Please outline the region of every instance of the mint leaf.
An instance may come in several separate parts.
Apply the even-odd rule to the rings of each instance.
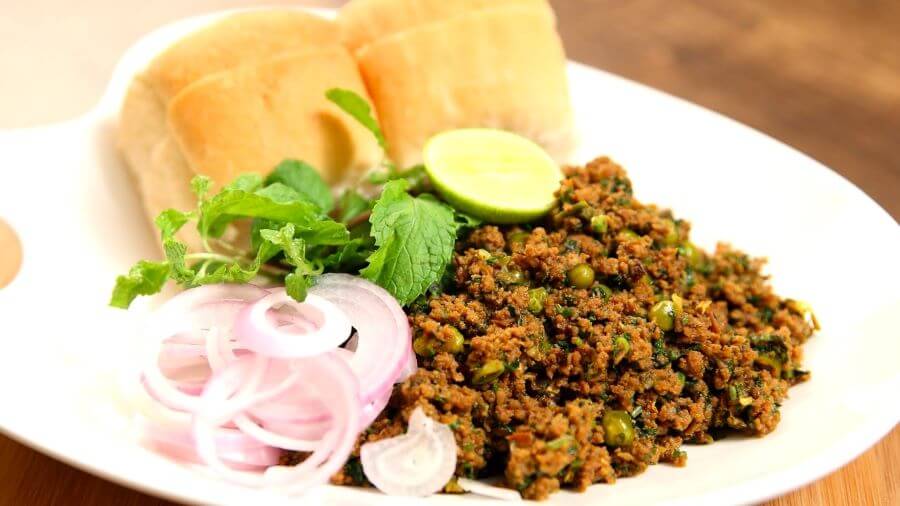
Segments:
[[[348,229],[342,224],[329,219],[315,223],[313,226],[298,230],[298,236],[304,240],[309,245],[326,245],[339,246],[345,244],[349,239]]]
[[[246,174],[238,177],[214,196],[208,196],[213,182],[206,176],[197,176],[191,182],[191,188],[198,198],[198,209],[186,212],[170,209],[164,211],[156,218],[166,258],[165,262],[139,262],[124,276],[118,277],[110,302],[115,307],[127,308],[137,296],[158,293],[169,278],[187,288],[212,283],[245,283],[251,281],[263,270],[269,275],[284,276],[288,291],[295,298],[302,300],[315,275],[321,274],[326,258],[336,254],[335,263],[354,262],[358,266],[371,251],[372,240],[368,235],[368,224],[354,228],[354,235],[365,234],[364,239],[353,239],[353,247],[347,226],[329,218],[326,214],[334,205],[329,189],[314,170],[303,162],[286,161],[266,180],[258,174]],[[251,250],[245,251],[234,245],[210,244],[210,239],[220,237],[231,222],[241,219],[252,219]],[[197,219],[197,226],[205,251],[188,253],[187,245],[175,239],[175,235],[184,225]],[[294,268],[290,272],[284,269],[288,264]],[[277,257],[279,263],[266,264]]]
[[[284,252],[286,258],[294,263],[305,262],[305,243],[300,239],[295,238],[295,227],[291,224],[287,224],[279,230],[273,230],[269,229],[261,230],[260,235],[264,240],[277,246]]]
[[[317,171],[307,163],[296,160],[283,160],[266,179],[265,184],[280,183],[295,190],[303,199],[316,205],[322,213],[329,213],[334,207],[334,199],[328,186]]]
[[[195,273],[193,278],[186,286],[197,286],[216,283],[247,283],[254,279],[265,261],[279,252],[279,247],[264,241],[260,246],[253,261],[245,267],[235,258],[227,262],[211,261],[209,265],[216,265],[210,273],[207,268],[202,267]]]
[[[295,237],[295,228],[291,223],[276,231],[271,229],[261,230],[260,235],[263,240],[280,248],[284,253],[285,261],[295,267],[294,271],[286,276],[285,285],[287,293],[293,298],[300,301],[304,300],[308,289],[311,284],[311,277],[320,273],[306,258],[306,243],[301,239]]]
[[[355,190],[348,189],[339,197],[338,206],[339,211],[338,218],[339,222],[347,223],[370,209],[371,205],[371,201],[367,199]]]
[[[190,182],[192,192],[197,196],[198,200],[202,202],[206,197],[212,184],[212,181],[209,177],[201,175],[196,175]]]
[[[300,193],[288,186],[277,182],[269,185],[256,191],[255,194],[266,197],[278,203],[285,203],[300,202],[307,203]],[[318,210],[313,207],[314,213],[321,214]]]
[[[262,219],[254,219],[251,224],[251,233],[250,237],[252,250],[258,250],[263,245],[267,242],[261,238],[261,231],[267,229],[276,229],[279,227],[279,223],[274,221]],[[271,257],[267,258],[263,258],[263,262],[268,261]],[[281,249],[276,249],[275,253],[277,254]]]
[[[259,218],[274,221],[294,224],[306,240],[312,244],[330,244],[339,245],[348,241],[348,234],[345,226],[322,216],[312,203],[296,200],[290,200],[291,193],[296,194],[293,190],[278,182],[254,193],[249,193],[242,190],[226,189],[211,199],[201,204],[201,215],[198,225],[201,236],[220,237],[229,223],[239,218]]]
[[[187,252],[186,245],[170,237],[163,240],[163,247],[168,264],[170,268],[170,277],[180,283],[189,283],[195,278],[195,273],[186,264],[185,256]]]
[[[457,229],[465,229],[476,228],[482,224],[482,220],[478,218],[472,216],[466,213],[456,210],[454,214],[455,218],[455,222],[457,226]]]
[[[209,284],[226,283],[247,283],[255,278],[259,270],[260,263],[255,262],[246,268],[235,262],[233,263],[221,264],[211,272],[205,273],[199,272],[188,286],[191,287]]]
[[[372,233],[378,248],[368,259],[369,265],[360,272],[364,277],[388,290],[404,306],[423,293],[433,284],[439,281],[452,256],[456,233],[453,210],[434,199],[411,197],[406,191],[408,184],[406,180],[400,179],[387,183],[380,198],[374,207],[370,221],[372,225]]]
[[[160,230],[162,240],[173,236],[189,221],[194,218],[194,214],[190,212],[184,212],[173,209],[167,209],[159,214],[154,221],[156,225]]]
[[[373,133],[379,145],[384,151],[388,150],[387,143],[378,123],[373,116],[370,105],[366,100],[356,93],[350,90],[338,88],[331,88],[326,93],[326,98],[355,119],[366,128]]]
[[[287,275],[285,279],[285,287],[287,294],[297,301],[303,301],[307,294],[308,289],[312,283],[312,278],[308,275],[302,273],[294,272]]]
[[[236,178],[228,185],[227,184],[226,189],[233,189],[242,190],[248,192],[253,192],[263,186],[263,178],[258,174],[250,173],[240,175]]]
[[[367,258],[373,253],[371,246],[371,238],[364,239],[360,238],[351,239],[351,240],[336,251],[324,257],[321,261],[323,268],[345,272],[357,272],[360,268],[365,266]]]
[[[376,185],[383,184],[389,181],[397,179],[405,179],[409,184],[409,191],[414,192],[425,187],[427,181],[425,169],[424,165],[418,164],[403,170],[396,170],[393,166],[388,166],[386,171],[376,171],[369,174],[368,178],[368,182]]]
[[[118,277],[110,300],[109,305],[118,308],[127,309],[133,300],[140,295],[150,295],[159,292],[168,278],[169,266],[166,262],[156,262],[140,261],[132,267],[127,275]]]

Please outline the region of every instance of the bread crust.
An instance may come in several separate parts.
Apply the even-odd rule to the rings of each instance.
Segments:
[[[170,208],[186,210],[195,206],[196,200],[191,192],[189,181],[194,175],[173,143],[166,124],[165,107],[155,92],[141,75],[132,81],[123,104],[119,125],[119,145],[127,166],[141,196],[145,213],[151,222],[164,210]],[[193,229],[186,228],[179,232],[179,239],[185,241],[192,250],[200,249],[199,237]]]
[[[353,53],[371,43],[389,35],[432,23],[445,20],[474,11],[505,6],[524,6],[544,9],[553,17],[553,12],[547,0],[367,0],[353,0],[340,9],[338,20],[340,28],[341,40]]]
[[[561,41],[555,29],[555,19],[547,9],[525,6],[509,5],[474,11],[383,37],[361,48],[356,54],[364,80],[376,105],[381,125],[389,142],[391,158],[403,167],[420,163],[422,146],[429,137],[444,130],[467,127],[494,127],[516,132],[537,141],[558,161],[565,162],[572,146],[572,115],[565,69],[566,61]]]
[[[229,181],[240,174],[250,172],[265,174],[286,157],[302,159],[318,169],[329,184],[339,186],[358,177],[377,162],[380,152],[373,136],[348,115],[325,98],[325,92],[332,87],[343,87],[366,97],[365,88],[350,54],[343,47],[333,46],[328,48],[303,50],[270,58],[261,62],[236,68],[228,72],[208,76],[189,85],[171,102],[168,112],[168,125],[191,167],[197,172],[222,182]]]
[[[335,22],[301,11],[267,10],[238,13],[188,36],[159,55],[144,72],[133,79],[122,106],[118,130],[119,146],[143,200],[145,211],[151,221],[166,208],[191,209],[197,204],[189,183],[196,174],[206,174],[223,185],[242,172],[267,173],[284,158],[301,158],[317,168],[328,182],[339,188],[352,184],[361,173],[378,163],[383,155],[372,135],[323,97],[329,87],[348,88],[368,97],[355,62],[341,44]],[[196,231],[186,226],[178,235],[194,251],[201,247]]]
[[[183,88],[206,76],[228,70],[247,63],[261,60],[285,52],[291,52],[306,48],[332,46],[340,44],[338,28],[335,22],[306,12],[286,10],[254,10],[231,15],[210,26],[197,31],[181,39],[155,58],[146,71],[146,78],[166,104],[173,99]]]

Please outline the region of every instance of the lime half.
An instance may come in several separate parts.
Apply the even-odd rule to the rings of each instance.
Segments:
[[[431,181],[443,198],[460,210],[490,223],[519,223],[532,220],[546,213],[554,203],[554,195],[563,176],[558,166],[543,149],[529,139],[505,131],[490,129],[459,129],[443,132],[429,139],[424,148],[425,169]]]

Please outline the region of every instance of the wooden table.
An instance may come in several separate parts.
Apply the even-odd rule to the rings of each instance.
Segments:
[[[893,0],[791,0],[759,0],[751,2],[644,0],[553,0],[570,57],[650,85],[721,112],[769,134],[813,156],[857,184],[897,219],[900,214],[900,70],[900,2]],[[52,460],[0,435],[0,505],[111,504],[170,504],[109,483]],[[818,482],[769,503],[773,505],[884,505],[900,503],[900,429],[896,428],[887,438],[848,466]]]

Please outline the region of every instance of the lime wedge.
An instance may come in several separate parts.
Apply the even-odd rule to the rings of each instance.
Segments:
[[[563,177],[558,166],[542,148],[528,139],[505,131],[489,129],[459,129],[443,132],[429,139],[424,148],[425,169],[432,183],[443,198],[458,209],[490,223],[519,223],[532,220],[546,213],[554,203],[554,195]]]

